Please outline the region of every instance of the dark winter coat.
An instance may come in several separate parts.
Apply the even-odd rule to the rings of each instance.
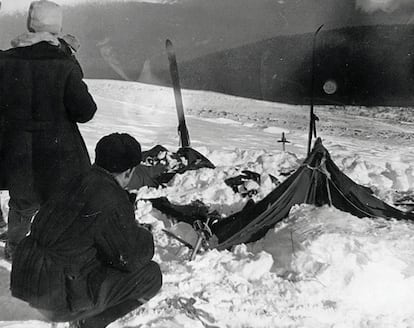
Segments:
[[[61,193],[53,195],[41,208],[33,221],[31,233],[19,245],[14,256],[11,277],[11,289],[12,295],[30,303],[34,307],[51,311],[62,312],[68,311],[75,312],[91,308],[105,274],[107,268],[113,268],[127,272],[133,272],[148,264],[153,257],[154,247],[152,234],[136,222],[133,206],[130,202],[127,194],[110,174],[94,165],[89,172],[73,180]]]
[[[30,46],[15,48],[0,52],[0,123],[0,179],[7,187],[24,198],[25,192],[32,187],[41,200],[46,200],[56,186],[69,180],[74,176],[90,168],[90,159],[76,123],[88,122],[96,112],[96,104],[89,93],[86,85],[82,80],[83,76],[79,64],[67,51],[46,42],[41,42]]]

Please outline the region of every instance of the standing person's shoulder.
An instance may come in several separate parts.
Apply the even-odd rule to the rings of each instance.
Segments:
[[[36,38],[35,33],[25,33],[12,40],[12,48],[11,48],[2,52],[5,58],[15,59],[36,60],[52,60],[56,59],[65,60],[70,60],[70,56],[66,52],[62,50],[58,44],[53,44],[45,40],[31,40],[28,38]]]
[[[14,47],[4,50],[0,50],[0,58],[5,59],[14,57],[19,51],[18,48],[15,48]]]

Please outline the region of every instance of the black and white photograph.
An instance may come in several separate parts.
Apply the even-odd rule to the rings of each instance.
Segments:
[[[414,328],[414,0],[1,0],[0,7],[0,328]]]

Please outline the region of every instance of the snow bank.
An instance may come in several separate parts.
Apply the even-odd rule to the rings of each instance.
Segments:
[[[268,232],[264,238],[255,243],[237,246],[231,251],[210,251],[197,257],[194,262],[187,262],[191,252],[174,240],[170,240],[160,232],[157,236],[157,256],[162,265],[166,280],[162,292],[147,306],[139,311],[139,316],[130,319],[127,324],[136,325],[151,322],[147,327],[159,327],[172,318],[176,325],[185,327],[196,326],[203,321],[213,326],[228,327],[405,327],[414,321],[414,312],[411,306],[414,300],[414,226],[408,223],[380,220],[360,219],[331,207],[316,208],[308,205],[300,205],[292,210],[289,218]],[[234,152],[221,155],[216,150],[214,155],[207,153],[207,157],[223,158],[223,164],[215,170],[206,169],[186,173],[175,178],[166,189],[155,191],[181,204],[199,199],[216,209],[229,213],[239,210],[246,200],[235,194],[223,183],[223,179],[239,172],[231,164],[246,163],[249,169],[254,169],[263,176],[272,173],[284,180],[279,170],[297,168],[299,160],[289,153]],[[394,177],[385,175],[382,180],[377,179],[384,174],[375,163],[365,162],[356,157],[351,163],[346,157],[341,163],[349,173],[366,178],[371,185]],[[146,203],[145,215],[138,213],[147,223],[156,222],[158,231],[166,225],[171,225],[167,218]],[[176,300],[181,298],[191,300],[193,308],[206,314],[209,320],[192,317],[193,323],[188,322],[190,315],[181,303],[166,303],[165,299]],[[258,194],[257,200],[265,196],[272,189],[265,186]],[[176,232],[187,230],[187,238],[195,240],[188,228],[177,228]],[[140,190],[138,194],[144,195],[147,190]],[[187,314],[183,319],[182,312]]]

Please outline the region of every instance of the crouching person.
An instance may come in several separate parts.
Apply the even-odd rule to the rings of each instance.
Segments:
[[[41,208],[33,221],[30,234],[18,245],[12,266],[11,279],[11,289],[12,295],[25,301],[45,315],[50,321],[59,322],[71,321],[71,327],[104,327],[136,308],[154,296],[161,289],[162,277],[158,264],[152,261],[154,246],[152,234],[136,222],[133,207],[124,189],[131,178],[134,168],[141,160],[141,146],[131,135],[115,133],[104,137],[97,143],[95,151],[95,163],[89,171],[75,178],[58,193],[52,196]]]

